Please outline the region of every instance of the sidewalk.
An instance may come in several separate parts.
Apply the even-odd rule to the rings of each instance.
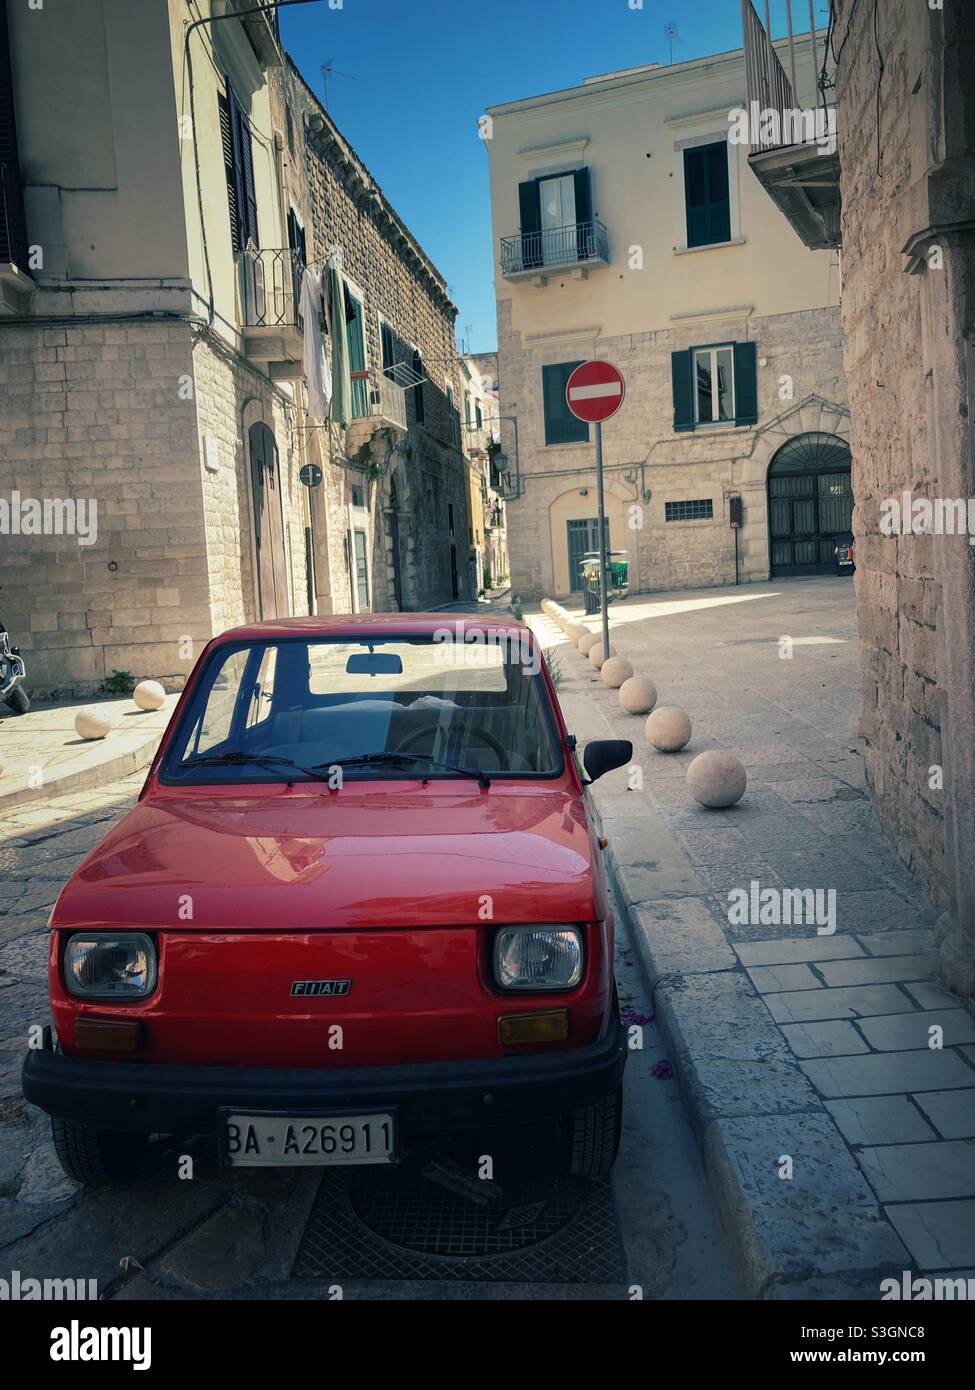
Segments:
[[[0,815],[36,800],[104,785],[148,766],[179,697],[170,693],[159,711],[146,712],[139,709],[130,697],[110,700],[87,700],[34,705],[26,715],[14,716],[3,707],[0,716]],[[113,728],[103,740],[81,740],[73,724],[80,709],[95,708],[110,719]]]
[[[695,723],[691,743],[680,754],[659,754],[645,741],[643,717],[624,714],[616,695],[546,616],[527,616],[562,673],[558,694],[570,729],[582,742],[595,737],[630,737],[644,789],[627,791],[627,769],[610,774],[592,787],[618,897],[653,991],[654,1006],[747,1291],[758,1298],[877,1299],[885,1277],[972,1277],[975,1264],[975,1024],[970,1006],[937,984],[932,929],[938,911],[890,849],[869,809],[855,729],[859,706],[857,638],[851,586],[846,580],[821,580],[630,599],[611,607],[611,641],[658,689],[658,704],[681,704]],[[818,934],[815,925],[731,925],[728,894],[757,881],[762,888],[834,889],[836,934]],[[748,768],[749,786],[739,806],[709,812],[693,801],[685,785],[686,766],[708,746],[734,751]],[[781,636],[793,638],[792,660],[779,657]],[[941,1049],[929,1047],[932,1027],[943,1030]]]

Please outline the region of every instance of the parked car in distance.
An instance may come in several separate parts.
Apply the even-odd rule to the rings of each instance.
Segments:
[[[852,531],[836,533],[834,540],[834,556],[837,574],[855,574],[855,543]]]
[[[398,614],[276,620],[228,631],[207,645],[187,683],[136,804],[83,861],[61,892],[50,919],[49,983],[54,1029],[24,1060],[23,1094],[48,1113],[64,1170],[85,1184],[129,1179],[137,1172],[150,1134],[211,1134],[226,1165],[388,1164],[439,1132],[551,1120],[554,1141],[571,1173],[606,1176],[618,1150],[625,1048],[613,975],[614,928],[597,836],[570,738],[535,637],[511,617]],[[629,741],[588,743],[582,760],[589,780],[632,759]]]

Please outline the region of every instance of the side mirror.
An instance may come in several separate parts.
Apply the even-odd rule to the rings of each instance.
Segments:
[[[632,742],[628,740],[596,740],[587,744],[583,754],[583,765],[591,784],[605,773],[616,768],[624,765],[632,760],[633,750]]]

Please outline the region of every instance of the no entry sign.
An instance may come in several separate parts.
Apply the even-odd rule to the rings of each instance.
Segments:
[[[591,360],[577,366],[568,379],[566,386],[566,400],[569,410],[578,418],[590,423],[597,423],[607,420],[619,410],[625,396],[625,381],[619,369],[609,362],[600,360]]]

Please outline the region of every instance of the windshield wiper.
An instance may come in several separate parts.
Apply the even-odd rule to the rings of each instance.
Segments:
[[[226,766],[252,764],[269,767],[280,766],[287,766],[316,780],[327,780],[324,774],[317,768],[306,767],[285,756],[258,754],[249,754],[242,751],[233,751],[212,755],[197,755],[184,760],[180,765],[181,768],[201,766]]]
[[[413,765],[420,763],[476,779],[483,788],[490,788],[490,779],[484,771],[434,759],[426,755],[394,752],[377,752],[377,753],[357,755],[352,757],[331,759],[329,763],[316,765],[320,768],[336,765],[343,768],[351,766],[375,764],[406,764]]]

